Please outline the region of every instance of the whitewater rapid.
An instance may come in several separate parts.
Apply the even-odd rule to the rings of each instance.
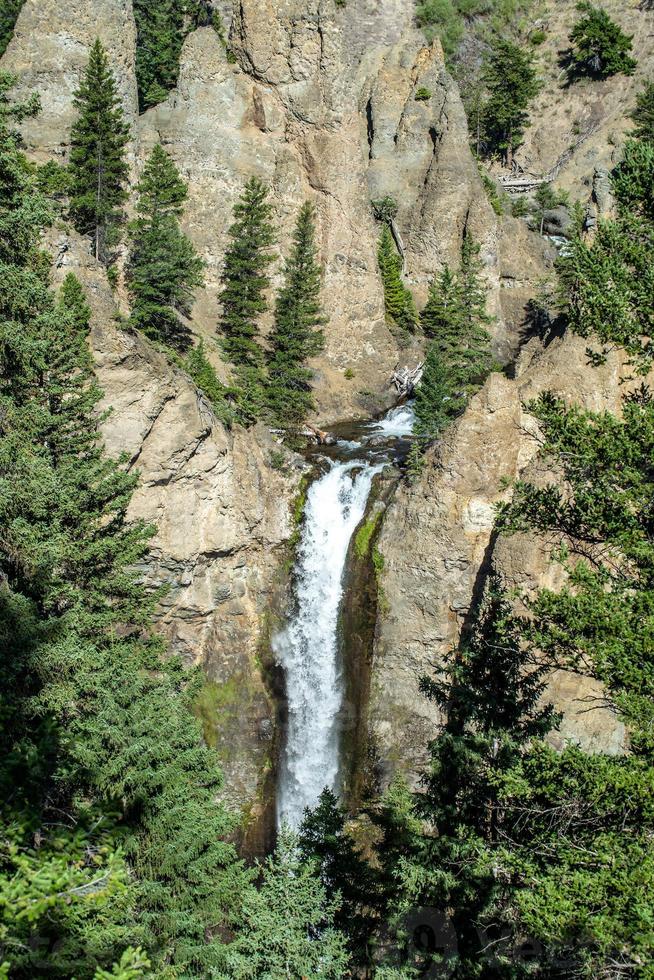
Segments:
[[[413,424],[413,412],[408,405],[390,411],[383,419],[363,425],[358,440],[341,440],[338,444],[345,459],[328,459],[326,472],[312,483],[307,494],[302,532],[295,568],[295,609],[285,628],[273,638],[273,650],[284,671],[287,701],[287,727],[277,789],[277,821],[295,827],[301,823],[305,809],[314,807],[323,789],[337,787],[339,771],[339,722],[344,693],[339,651],[338,627],[347,555],[352,535],[364,516],[374,477],[384,468],[391,455],[390,450],[366,448],[367,438],[393,440],[410,435]]]

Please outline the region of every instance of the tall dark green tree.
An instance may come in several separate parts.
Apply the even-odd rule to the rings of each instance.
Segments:
[[[270,285],[268,270],[275,257],[272,251],[275,240],[275,233],[272,221],[272,208],[268,200],[268,187],[255,176],[248,180],[240,199],[234,207],[235,220],[228,232],[229,239],[221,279],[223,287],[219,298],[222,309],[218,329],[223,350],[236,369],[236,379],[239,390],[238,409],[241,421],[248,423],[259,417],[265,405],[264,353],[258,338],[261,318],[268,308],[266,293]]]
[[[91,49],[89,61],[79,88],[75,93],[74,104],[79,114],[71,132],[70,179],[70,212],[78,231],[93,238],[95,257],[106,265],[110,262],[119,227],[124,219],[122,207],[127,198],[128,165],[126,159],[126,148],[129,138],[129,128],[125,121],[113,74],[105,51],[100,41],[96,40]]]
[[[138,185],[137,219],[131,223],[129,230],[131,248],[126,277],[132,301],[131,322],[148,336],[182,349],[189,347],[190,331],[185,321],[190,317],[193,301],[193,290],[202,285],[204,264],[187,236],[182,233],[178,220],[187,196],[187,185],[182,181],[175,165],[161,145],[157,143],[147,162]]]
[[[570,53],[571,73],[573,77],[584,75],[599,78],[606,78],[618,73],[632,75],[636,69],[637,63],[630,53],[632,49],[632,38],[625,34],[603,8],[594,5],[586,0],[577,4],[577,10],[582,14],[575,24],[570,34],[570,40],[573,46]]]
[[[347,827],[347,814],[333,792],[325,788],[315,809],[306,812],[299,834],[300,851],[305,861],[316,864],[327,895],[340,894],[340,907],[334,915],[334,925],[347,938],[352,962],[362,966],[370,964],[372,959],[369,945],[381,904],[377,876],[373,868],[361,855]]]
[[[433,337],[427,352],[422,380],[417,389],[415,403],[417,434],[435,435],[463,410],[471,395],[480,387],[492,366],[491,339],[486,328],[491,321],[486,312],[487,288],[482,276],[482,264],[479,258],[480,247],[467,233],[463,241],[461,265],[455,280],[448,268],[442,272],[439,280],[432,287],[429,300],[423,317],[427,329]]]
[[[540,704],[546,681],[547,664],[527,663],[522,647],[521,624],[511,614],[510,605],[499,580],[492,578],[470,637],[452,653],[441,677],[422,679],[422,692],[440,708],[444,717],[443,727],[430,746],[430,764],[424,779],[424,790],[414,798],[414,814],[423,822],[421,832],[409,839],[400,873],[405,883],[397,911],[431,907],[451,924],[457,942],[447,954],[447,974],[460,980],[498,974],[482,972],[486,966],[481,955],[487,913],[498,917],[496,937],[488,933],[488,941],[502,942],[501,913],[503,905],[504,875],[498,866],[506,815],[499,798],[502,779],[518,763],[530,740],[548,733],[556,720],[551,706]],[[438,950],[423,950],[423,969],[443,964]]]
[[[499,38],[492,43],[491,51],[483,72],[483,80],[489,94],[482,111],[483,144],[488,155],[499,157],[506,166],[511,166],[515,152],[521,144],[524,133],[530,122],[529,109],[531,103],[542,86],[533,64],[533,54],[505,38]]]
[[[302,422],[314,406],[311,390],[312,373],[305,362],[321,351],[325,345],[321,327],[326,321],[320,305],[321,270],[318,264],[315,240],[315,208],[308,202],[301,209],[297,220],[291,252],[285,264],[284,283],[276,299],[274,327],[270,337],[270,353],[268,357],[267,402],[272,419],[279,425],[292,426]]]
[[[420,325],[425,336],[431,339],[437,338],[460,313],[460,290],[455,276],[447,264],[437,279],[433,280],[430,286],[428,300],[420,315]]]

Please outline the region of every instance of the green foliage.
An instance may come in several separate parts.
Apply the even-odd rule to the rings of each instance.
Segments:
[[[358,530],[354,540],[355,553],[359,559],[366,558],[370,553],[372,540],[379,526],[382,516],[382,511],[377,509],[363,522]]]
[[[110,264],[112,247],[116,244],[119,227],[124,219],[122,207],[127,198],[128,167],[125,154],[129,136],[115,82],[106,53],[100,41],[96,40],[92,46],[88,64],[73,101],[79,115],[71,130],[70,177],[70,213],[78,232],[93,237],[95,257],[106,265]]]
[[[188,353],[181,364],[195,383],[211,403],[218,417],[229,427],[235,418],[230,401],[234,394],[233,390],[222,384],[219,380],[214,369],[205,354],[204,341],[200,340]]]
[[[49,161],[37,169],[37,178],[36,182],[38,189],[42,191],[45,195],[56,200],[61,200],[69,194],[71,176],[68,168],[56,163],[55,161]]]
[[[268,309],[265,294],[269,286],[268,267],[275,257],[271,251],[276,238],[271,221],[272,207],[267,201],[268,187],[254,176],[247,183],[240,199],[234,207],[235,220],[228,232],[229,240],[221,279],[223,288],[220,297],[222,313],[219,325],[224,351],[236,367],[250,369],[248,378],[244,375],[242,382],[251,390],[257,386],[257,379],[253,374],[263,365],[263,352],[257,340],[260,316]]]
[[[636,138],[654,143],[654,82],[650,81],[644,84],[643,90],[637,95],[636,102],[636,106],[631,114],[631,118],[635,124],[632,135]]]
[[[550,183],[543,183],[538,187],[534,196],[535,208],[535,212],[536,216],[539,221],[539,230],[541,235],[543,234],[546,212],[560,205],[567,205],[569,201],[569,195],[565,192],[556,192]]]
[[[422,27],[429,41],[435,36],[439,37],[446,55],[452,55],[456,50],[463,36],[464,24],[453,0],[426,0],[417,4],[416,11],[417,24]]]
[[[429,907],[448,915],[456,938],[456,948],[446,953],[448,975],[460,978],[483,976],[482,935],[477,931],[487,915],[502,915],[505,870],[499,862],[499,853],[511,821],[499,800],[501,779],[518,763],[531,740],[549,732],[556,720],[551,707],[540,703],[546,684],[547,665],[533,663],[526,667],[521,638],[521,623],[511,615],[510,603],[498,580],[492,578],[470,635],[450,656],[440,676],[421,679],[421,691],[443,712],[444,723],[430,747],[430,763],[423,779],[423,791],[410,800],[403,795],[393,801],[394,819],[385,818],[387,838],[404,857],[396,867],[401,881],[395,910]],[[418,950],[423,970],[443,962],[438,950]],[[394,858],[385,873],[392,882]],[[387,841],[379,850],[383,863]],[[497,942],[505,941],[500,932]]]
[[[324,336],[321,328],[326,322],[320,304],[321,270],[316,258],[317,252],[315,241],[315,211],[312,204],[306,203],[301,208],[296,225],[291,252],[285,264],[283,285],[276,298],[274,326],[270,336],[270,351],[267,361],[267,404],[272,421],[279,426],[290,427],[300,425],[314,406],[311,385],[313,373],[306,365],[307,360],[320,352],[324,346]]]
[[[224,958],[225,980],[250,980],[304,977],[340,980],[346,973],[348,959],[344,938],[333,926],[339,906],[339,895],[329,897],[314,864],[302,860],[298,850],[298,839],[287,829],[281,830],[275,852],[261,867],[261,884],[259,889],[250,891],[244,903],[244,924],[236,938],[228,947]]]
[[[429,101],[432,97],[433,94],[429,88],[422,86],[416,90],[414,97],[415,101]]]
[[[482,108],[481,121],[484,149],[488,155],[500,157],[507,167],[511,164],[515,152],[521,144],[523,134],[529,123],[529,105],[542,87],[533,64],[533,56],[530,52],[506,39],[498,38],[492,44],[490,54],[485,65],[482,78],[489,95]]]
[[[561,757],[542,746],[526,757],[502,793],[516,810],[528,807],[534,818],[515,837],[524,876],[534,883],[515,897],[521,917],[538,940],[567,954],[581,976],[598,977],[616,957],[634,976],[648,977],[646,949],[653,937],[651,837],[654,832],[654,811],[651,804],[654,779],[654,661],[651,639],[654,622],[654,543],[650,515],[653,488],[654,404],[646,388],[624,399],[622,417],[584,411],[547,394],[529,407],[541,426],[543,464],[562,474],[558,484],[518,482],[512,502],[501,509],[500,526],[506,533],[529,530],[560,544],[558,559],[568,573],[566,584],[557,592],[544,588],[528,601],[530,616],[523,629],[526,642],[553,664],[592,675],[605,685],[607,700],[627,723],[631,753],[623,758],[591,756],[570,748]]]
[[[505,207],[497,185],[491,178],[482,165],[478,163],[478,171],[488,199],[496,215],[501,216],[505,213]]]
[[[650,144],[631,141],[626,145],[624,160],[614,175],[614,187],[619,207],[619,217],[614,220],[600,222],[597,233],[590,243],[582,235],[581,214],[577,213],[577,230],[564,257],[559,259],[559,307],[573,331],[583,337],[593,337],[600,341],[601,349],[588,352],[594,363],[601,363],[610,349],[617,345],[628,352],[636,370],[644,375],[649,370],[654,354],[651,338],[654,322],[654,229],[651,219],[651,178],[653,159]]]
[[[79,283],[68,275],[57,298],[50,292],[46,262],[37,245],[51,212],[5,121],[10,110],[0,111],[0,377],[0,655],[0,794],[5,835],[0,850],[0,948],[15,977],[89,978],[113,968],[127,947],[143,946],[158,971],[205,977],[219,963],[219,945],[214,930],[231,924],[248,880],[225,838],[233,826],[216,799],[222,778],[191,714],[195,681],[176,660],[164,661],[149,624],[158,595],[149,591],[133,569],[143,566],[152,530],[125,519],[137,478],[105,455],[99,436],[98,390],[87,340],[89,310]],[[145,969],[143,955],[131,952],[113,972]]]
[[[654,143],[645,140],[639,141],[629,140],[625,146],[623,158],[612,174],[612,183],[613,191],[619,203],[623,216],[634,215],[647,220],[651,226],[654,221]]]
[[[178,219],[187,196],[187,188],[173,162],[158,143],[148,159],[137,187],[137,218],[128,226],[131,247],[126,277],[132,303],[130,322],[148,336],[179,349],[188,348],[190,341],[190,331],[186,321],[190,316],[194,298],[193,290],[203,284],[204,263],[187,236],[181,232]]]
[[[124,952],[119,962],[109,972],[99,968],[94,975],[94,980],[138,980],[151,975],[150,971],[151,963],[141,948],[128,947]]]
[[[595,6],[586,0],[577,4],[577,9],[582,15],[575,24],[570,35],[570,40],[573,46],[570,53],[570,73],[572,78],[587,75],[598,78],[606,78],[618,73],[632,76],[638,64],[629,53],[632,49],[632,38],[626,35],[601,7]]]
[[[378,263],[381,275],[384,293],[385,309],[388,320],[401,331],[408,333],[415,333],[418,323],[418,319],[412,295],[402,280],[402,260],[397,251],[389,225],[385,223],[380,237],[378,249]]]
[[[206,26],[212,23],[212,11],[209,3],[204,0],[134,0],[134,15],[137,29],[136,72],[139,97],[139,105],[141,112],[164,100],[177,83],[181,50],[187,35],[198,26]]]
[[[481,386],[492,366],[489,335],[486,328],[491,320],[486,313],[486,287],[481,277],[482,265],[479,259],[479,246],[466,234],[463,245],[461,267],[456,277],[446,265],[437,280],[432,283],[428,302],[421,314],[422,329],[431,340],[427,353],[422,380],[417,389],[415,402],[416,420],[416,433],[434,436],[463,410],[471,395]]]
[[[360,854],[354,839],[347,827],[347,814],[332,791],[325,788],[314,810],[307,810],[299,833],[299,847],[303,860],[317,865],[321,881],[327,895],[338,895],[340,899],[339,907],[334,911],[334,927],[348,937],[351,961],[363,965],[369,962],[368,943],[375,921],[375,907],[379,905],[377,875]]]
[[[390,196],[371,201],[371,206],[376,219],[390,225],[391,221],[397,216],[399,208],[395,199]]]
[[[3,4],[0,8],[0,56],[2,56],[13,36],[14,28],[21,10],[24,4],[25,0],[3,0]]]

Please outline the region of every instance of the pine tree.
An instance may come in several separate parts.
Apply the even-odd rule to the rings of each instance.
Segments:
[[[483,266],[479,258],[480,246],[466,233],[462,247],[461,266],[455,280],[447,268],[441,275],[440,283],[432,289],[427,311],[427,329],[436,331],[428,349],[422,378],[416,392],[415,407],[417,423],[416,432],[423,435],[436,435],[464,409],[471,395],[480,387],[492,366],[491,341],[486,328],[491,321],[486,312],[487,289],[482,276]]]
[[[383,227],[378,246],[378,263],[381,275],[383,288],[386,314],[391,323],[407,333],[415,333],[418,318],[412,295],[402,282],[402,261],[397,251],[389,225],[385,223]]]
[[[263,352],[257,340],[260,316],[268,309],[265,294],[269,286],[268,267],[274,259],[271,249],[276,239],[271,221],[272,207],[267,201],[268,187],[254,176],[247,183],[240,199],[234,209],[235,221],[230,228],[228,234],[230,240],[225,257],[222,279],[223,288],[220,297],[222,312],[219,327],[225,352],[236,367],[260,367],[263,361]]]
[[[203,284],[204,263],[187,237],[180,230],[178,219],[187,196],[187,186],[182,180],[172,160],[158,143],[149,158],[137,187],[138,198],[137,209],[139,216],[129,227],[131,250],[126,276],[132,302],[131,322],[148,336],[181,349],[188,348],[190,341],[190,330],[182,318],[189,318],[193,302],[193,290]]]
[[[447,264],[437,279],[433,280],[430,287],[428,300],[420,315],[420,323],[423,333],[430,339],[436,338],[460,312],[460,300],[459,289],[455,277]]]
[[[638,373],[647,374],[654,358],[654,345],[650,337],[654,320],[654,225],[648,217],[652,209],[650,186],[653,160],[650,145],[644,142],[628,141],[623,162],[617,169],[613,183],[619,210],[618,219],[599,222],[596,235],[590,242],[583,237],[582,214],[577,212],[575,230],[569,250],[558,260],[559,308],[572,330],[582,337],[591,337],[602,345],[599,350],[588,350],[593,362],[602,363],[610,349],[617,345],[627,351]]]
[[[344,937],[334,928],[334,918],[339,906],[338,895],[329,896],[313,863],[301,861],[297,837],[286,828],[280,832],[275,853],[261,866],[262,880],[259,890],[252,890],[245,902],[245,923],[234,942],[229,946],[225,958],[224,980],[258,980],[262,978],[295,978],[306,977],[339,980],[346,975],[348,959]]]
[[[352,836],[348,833],[346,813],[331,790],[325,788],[314,810],[307,810],[299,833],[300,852],[306,862],[316,862],[322,883],[328,895],[340,894],[341,904],[334,917],[334,926],[347,937],[352,962],[365,966],[371,961],[368,945],[375,923],[375,917],[380,904],[376,875],[369,863],[360,856]]]
[[[445,428],[451,419],[461,412],[465,405],[465,396],[463,392],[453,393],[447,359],[447,350],[443,337],[441,342],[432,341],[428,347],[421,381],[416,390],[414,405],[416,417],[415,431],[417,435],[435,436]],[[411,463],[417,465],[417,460],[412,459]]]
[[[597,7],[586,0],[577,4],[577,9],[582,15],[571,30],[570,39],[573,45],[570,55],[572,77],[588,75],[592,77],[606,78],[618,73],[632,76],[638,64],[629,53],[632,49],[632,38],[626,35],[601,7]]]
[[[74,104],[79,114],[71,132],[70,172],[70,213],[79,232],[93,237],[95,257],[107,265],[111,259],[111,253],[118,227],[123,219],[121,208],[127,197],[128,168],[125,155],[129,134],[106,53],[100,41],[96,40],[91,50],[88,64],[83,78],[74,98]]]
[[[482,124],[485,148],[488,154],[499,156],[506,166],[511,166],[515,152],[519,148],[525,130],[529,124],[529,105],[542,87],[533,65],[533,55],[508,40],[498,39],[493,42],[490,55],[484,70],[483,79],[489,94],[482,113]]]
[[[327,321],[321,311],[320,298],[321,270],[316,260],[315,229],[315,208],[308,202],[300,210],[295,230],[292,249],[284,270],[284,284],[277,298],[275,309],[275,323],[270,338],[271,351],[268,360],[267,401],[271,417],[277,425],[292,426],[301,423],[314,406],[311,390],[312,371],[305,365],[307,360],[321,351],[325,345],[321,326]]]
[[[632,135],[636,138],[650,142],[654,142],[654,82],[650,81],[645,84],[642,91],[637,95],[636,106],[630,116],[635,125]]]
[[[519,763],[530,741],[549,732],[557,720],[551,707],[541,704],[548,668],[546,664],[530,663],[523,652],[521,623],[513,617],[505,594],[498,579],[491,579],[469,640],[464,640],[449,658],[441,678],[424,678],[421,683],[422,692],[440,708],[446,720],[430,747],[430,764],[423,780],[423,791],[414,796],[413,812],[404,817],[404,860],[400,865],[403,882],[397,909],[430,907],[450,922],[456,936],[456,946],[444,965],[438,951],[422,951],[422,969],[441,967],[458,980],[485,975],[516,976],[510,972],[482,974],[481,933],[488,921],[498,923],[498,936],[488,933],[489,940],[510,945],[514,938],[499,929],[504,900],[502,883],[507,873],[501,860],[506,816],[500,800],[501,779]]]

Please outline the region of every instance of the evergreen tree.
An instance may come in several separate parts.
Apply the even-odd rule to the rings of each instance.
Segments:
[[[650,144],[628,141],[623,162],[617,169],[613,185],[620,213],[616,220],[600,222],[595,237],[589,242],[583,237],[581,213],[577,213],[576,230],[566,254],[558,260],[560,310],[575,333],[598,340],[601,345],[600,351],[588,351],[594,363],[600,363],[615,344],[627,351],[639,373],[646,374],[651,366],[654,350],[651,338],[654,321],[654,226],[650,217],[652,205],[651,187],[653,159]]]
[[[320,299],[321,271],[316,259],[315,230],[315,211],[313,205],[306,203],[300,211],[295,230],[292,250],[285,264],[284,284],[276,300],[274,326],[270,339],[271,350],[268,359],[267,402],[271,416],[275,423],[284,426],[293,426],[301,423],[314,406],[311,390],[312,371],[306,367],[306,360],[318,353],[324,348],[324,337],[321,327],[326,321],[321,311]]]
[[[573,45],[570,55],[571,69],[571,76],[588,75],[601,78],[606,78],[618,73],[632,76],[638,63],[628,54],[632,49],[632,38],[626,35],[604,10],[585,0],[577,4],[577,9],[582,15],[571,30],[570,39]]]
[[[341,979],[346,973],[348,959],[344,938],[332,925],[340,902],[337,894],[329,899],[314,864],[301,860],[296,836],[287,829],[282,829],[274,855],[266,859],[261,869],[262,877],[260,888],[250,892],[245,902],[245,924],[232,944],[227,948],[224,977],[234,980],[279,980],[303,977]]]
[[[647,220],[649,227],[654,223],[654,143],[643,140],[637,141],[629,140],[625,146],[622,160],[612,173],[612,187],[621,209],[623,217],[636,215]]]
[[[642,91],[637,96],[636,105],[630,117],[636,125],[632,135],[636,138],[650,142],[654,142],[654,82],[650,81],[645,84]]]
[[[416,391],[415,408],[418,434],[433,436],[443,429],[449,421],[461,413],[473,393],[480,387],[492,366],[491,343],[486,327],[490,321],[485,309],[487,288],[481,275],[483,266],[479,258],[480,246],[467,234],[463,241],[461,266],[455,281],[447,268],[441,275],[439,284],[433,288],[427,310],[427,329],[437,331],[428,349],[422,379]]]
[[[484,69],[483,80],[489,93],[482,112],[482,127],[485,147],[488,154],[500,157],[506,166],[511,166],[515,152],[521,144],[523,133],[530,123],[529,105],[542,87],[533,64],[533,55],[510,41],[502,38],[493,41],[490,55]]]
[[[341,904],[334,917],[334,926],[347,937],[352,962],[364,966],[372,960],[367,946],[373,930],[377,908],[381,904],[376,876],[371,866],[360,855],[353,839],[346,828],[347,816],[332,790],[325,788],[314,810],[307,810],[299,833],[300,852],[304,860],[316,864],[327,895],[340,894]]]
[[[275,257],[271,250],[275,240],[274,228],[271,221],[272,207],[267,201],[268,187],[254,176],[247,183],[239,201],[234,208],[235,220],[228,232],[229,241],[224,262],[220,300],[222,311],[219,326],[223,350],[236,368],[236,380],[238,388],[237,410],[239,419],[246,424],[256,421],[263,412],[266,396],[263,368],[264,356],[258,338],[260,318],[268,308],[265,294],[269,287],[268,267]]]
[[[106,53],[100,41],[96,40],[91,49],[88,65],[79,88],[75,93],[74,104],[79,114],[71,132],[70,180],[70,213],[79,232],[93,237],[95,257],[108,265],[118,227],[124,218],[121,207],[127,198],[126,183],[128,179],[128,168],[125,155],[129,134]]]
[[[189,346],[189,329],[182,319],[190,316],[193,300],[193,289],[202,285],[204,264],[189,239],[180,230],[178,219],[187,196],[187,186],[182,180],[173,162],[158,143],[147,162],[137,188],[138,197],[137,210],[139,216],[130,226],[131,251],[126,276],[132,300],[131,322],[148,336],[182,349]]]
[[[184,359],[182,365],[194,382],[201,390],[211,403],[217,415],[225,425],[230,426],[234,420],[234,416],[230,401],[234,395],[234,391],[220,382],[215,370],[206,355],[204,343],[202,339],[188,353]]]
[[[456,949],[447,963],[448,975],[460,979],[498,974],[483,973],[480,936],[488,913],[498,928],[497,936],[487,936],[499,944],[502,940],[501,917],[504,901],[504,872],[500,858],[506,815],[499,798],[502,779],[518,763],[531,739],[548,733],[556,720],[551,707],[540,704],[548,668],[546,664],[527,664],[522,647],[520,622],[511,615],[509,603],[497,579],[490,583],[470,637],[451,656],[441,678],[421,680],[422,692],[440,708],[445,718],[442,729],[429,748],[431,758],[422,793],[415,795],[412,812],[399,823],[415,831],[417,818],[421,821],[419,833],[408,836],[404,860],[399,867],[403,882],[398,911],[430,906],[450,922],[456,936]],[[439,952],[425,950],[423,968],[442,963]]]
[[[234,208],[235,221],[230,228],[228,234],[230,240],[225,257],[222,279],[223,288],[220,297],[222,312],[219,329],[223,337],[223,348],[235,366],[259,367],[263,360],[263,352],[257,340],[259,319],[267,309],[265,293],[269,286],[268,267],[275,257],[271,252],[275,237],[271,219],[272,209],[267,200],[269,188],[254,176],[247,182],[241,198]]]
[[[418,319],[412,295],[402,282],[402,260],[397,251],[389,225],[385,223],[383,227],[378,246],[378,262],[382,280],[386,314],[389,321],[403,331],[410,333],[415,333],[417,327]]]
[[[623,401],[623,417],[584,411],[547,394],[529,407],[541,425],[543,464],[562,473],[558,484],[517,483],[513,500],[501,511],[500,528],[506,533],[529,530],[561,544],[557,557],[567,571],[566,585],[558,591],[542,589],[528,600],[530,619],[525,623],[524,642],[552,664],[594,676],[603,684],[607,699],[628,726],[630,749],[625,757],[590,756],[571,746],[561,756],[545,746],[536,746],[524,759],[504,793],[504,804],[513,814],[513,864],[529,887],[518,889],[514,902],[524,927],[546,947],[569,959],[571,972],[590,977],[605,975],[618,964],[623,972],[646,978],[647,947],[652,941],[654,864],[650,844],[654,830],[651,790],[654,773],[654,659],[651,640],[654,621],[654,539],[651,520],[654,438],[654,400],[644,386]],[[532,816],[526,826],[519,815],[527,809]]]
[[[438,337],[442,331],[447,329],[450,322],[460,314],[460,296],[459,289],[455,276],[446,264],[437,280],[433,280],[430,287],[428,300],[420,315],[420,324],[423,332],[430,340]]]

